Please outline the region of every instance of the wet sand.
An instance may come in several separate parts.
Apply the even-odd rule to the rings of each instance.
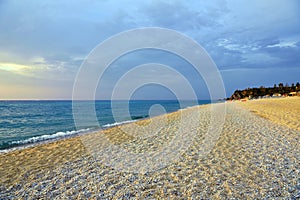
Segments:
[[[300,198],[300,136],[299,127],[300,111],[299,113],[300,99],[296,97],[243,102],[226,103],[226,116],[221,135],[217,137],[213,149],[204,157],[203,148],[211,122],[210,110],[221,105],[215,104],[190,108],[183,111],[173,113],[105,130],[99,133],[76,137],[11,152],[0,155],[0,199],[37,198],[55,198],[62,199],[73,198],[142,199],[164,198],[177,199],[208,199],[245,199],[278,198],[293,199]],[[121,148],[139,155],[150,155],[140,163],[159,163],[155,158],[157,152],[161,152],[174,140],[169,150],[173,151],[183,148],[179,153],[170,157],[171,162],[164,165],[157,169],[148,168],[142,173],[128,161],[125,154],[122,158],[116,156]],[[176,135],[183,115],[186,130],[192,130],[182,135]],[[120,149],[107,148],[114,145]],[[146,134],[140,127],[146,127]],[[155,132],[147,131],[154,128]],[[166,155],[171,152],[165,151]]]

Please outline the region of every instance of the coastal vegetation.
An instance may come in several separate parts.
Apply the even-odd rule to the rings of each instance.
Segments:
[[[266,87],[262,86],[258,87],[248,88],[241,90],[235,90],[235,91],[228,100],[236,100],[248,98],[251,99],[260,98],[271,97],[290,96],[295,96],[300,94],[300,84],[298,81],[295,85],[293,82],[290,86],[287,82],[285,85],[282,83],[276,84],[275,83],[273,87]]]

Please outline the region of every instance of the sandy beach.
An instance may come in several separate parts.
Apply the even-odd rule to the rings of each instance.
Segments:
[[[228,199],[300,199],[300,97],[288,97],[288,98],[266,99],[243,102],[226,102],[226,113],[221,134],[216,138],[215,145],[207,155],[203,156],[203,147],[211,122],[210,110],[221,105],[215,104],[199,106],[141,121],[104,130],[102,132],[66,139],[0,154],[0,199],[34,199],[38,198],[49,199],[72,199],[76,198],[101,199]],[[125,170],[120,169],[120,165],[112,165],[121,159],[114,156],[122,149],[140,155],[156,156],[156,152],[168,145],[172,141],[174,141],[169,150],[174,151],[180,147],[184,150],[173,156],[170,162],[155,170],[135,171],[123,162]],[[178,125],[183,115],[186,128],[193,131],[193,136],[186,132],[186,137],[177,138],[176,131],[180,129]],[[110,157],[100,157],[105,153],[103,149],[108,149]],[[152,156],[148,160],[141,160],[136,162],[151,163]],[[145,133],[143,127],[157,130]],[[113,144],[120,149],[108,148]],[[109,142],[101,142],[104,136]]]

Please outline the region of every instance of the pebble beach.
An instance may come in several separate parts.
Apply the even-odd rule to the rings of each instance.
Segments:
[[[131,124],[127,124],[80,136],[74,137],[0,154],[0,199],[152,199],[300,199],[300,97],[288,97],[286,98],[254,100],[245,102],[232,102],[220,103],[226,107],[223,126],[220,133],[215,139],[213,147],[207,152],[203,153],[203,146],[208,136],[212,118],[210,112],[213,108],[217,108],[221,104],[214,104],[198,106],[156,117],[139,121]],[[145,165],[129,165],[125,153],[122,161],[115,155],[119,153],[119,149],[123,149],[141,156],[142,160],[131,160],[131,162],[139,162]],[[156,152],[160,152],[173,141],[169,149],[171,155],[170,159],[162,160],[163,165],[158,165],[161,161],[155,160]],[[191,131],[179,136],[175,134],[179,128],[178,123],[183,121],[185,126]],[[118,147],[118,149],[106,147],[108,145]]]

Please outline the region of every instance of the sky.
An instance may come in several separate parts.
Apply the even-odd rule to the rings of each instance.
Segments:
[[[102,42],[118,33],[136,28],[153,27],[159,27],[175,30],[191,38],[200,44],[214,61],[223,79],[227,98],[237,89],[243,89],[248,87],[271,86],[275,83],[297,83],[300,79],[300,2],[296,0],[258,0],[248,1],[226,0],[196,1],[157,0],[131,1],[104,0],[100,1],[86,0],[69,1],[31,0],[0,0],[0,99],[72,99],[73,88],[78,70],[93,49]],[[197,74],[191,65],[181,58],[170,53],[156,50],[146,49],[121,56],[108,68],[95,93],[95,99],[110,99],[115,85],[122,76],[135,66],[150,63],[160,63],[172,67],[188,80],[199,99],[206,99],[210,97],[206,84],[201,75]],[[173,99],[177,96],[167,87],[152,84],[141,86],[131,97],[138,99]],[[180,79],[176,75],[158,70],[152,72],[145,67],[145,73],[136,79],[148,79],[154,76],[159,76],[169,81],[172,87],[181,88]]]

